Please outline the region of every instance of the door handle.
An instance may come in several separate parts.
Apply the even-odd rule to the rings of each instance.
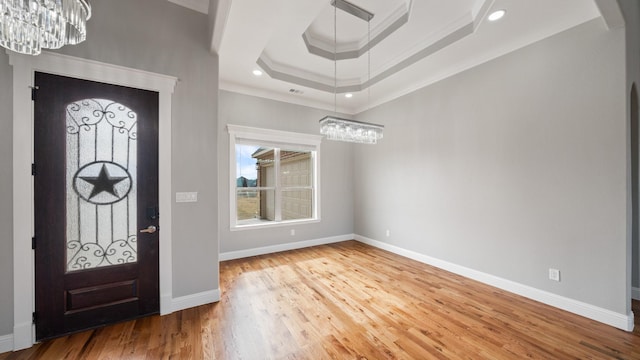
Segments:
[[[141,228],[140,233],[151,233],[149,234],[155,233],[158,229],[157,227],[153,225],[149,225],[146,229],[142,229]]]

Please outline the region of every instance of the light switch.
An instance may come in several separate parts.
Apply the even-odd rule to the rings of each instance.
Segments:
[[[197,192],[176,192],[175,199],[176,202],[197,202]]]

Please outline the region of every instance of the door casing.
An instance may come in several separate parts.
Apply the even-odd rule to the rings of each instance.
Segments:
[[[160,226],[162,230],[159,234],[160,256],[160,314],[172,313],[171,207],[171,99],[177,80],[173,77],[54,53],[44,52],[36,57],[9,52],[9,61],[13,68],[13,242],[14,288],[14,351],[30,347],[35,343],[35,333],[31,318],[34,307],[34,258],[30,240],[34,233],[33,180],[31,173],[31,164],[33,160],[33,104],[31,100],[31,87],[34,82],[34,72],[38,71],[159,92],[159,196]]]

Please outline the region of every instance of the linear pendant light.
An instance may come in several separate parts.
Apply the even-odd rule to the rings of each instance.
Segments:
[[[376,144],[378,140],[383,138],[383,134],[384,126],[370,123],[341,118],[329,115],[320,120],[320,133],[330,140],[350,142],[366,144]],[[337,113],[337,8],[368,22],[368,40],[367,44],[368,60],[368,81],[370,84],[371,72],[370,54],[371,52],[371,31],[370,22],[374,14],[344,0],[334,0],[331,5],[334,6],[334,113]],[[368,86],[368,97],[371,92]]]

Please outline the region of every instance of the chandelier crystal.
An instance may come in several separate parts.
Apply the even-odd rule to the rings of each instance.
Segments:
[[[68,44],[74,45],[80,43],[86,39],[86,22],[91,16],[91,7],[87,0],[0,0],[0,46],[19,53],[31,55],[38,55],[42,48],[51,49],[57,49]]]
[[[327,116],[319,121],[321,126],[320,133],[330,140],[350,142],[365,144],[376,144],[378,140],[383,138],[383,132],[384,126],[330,116]]]

